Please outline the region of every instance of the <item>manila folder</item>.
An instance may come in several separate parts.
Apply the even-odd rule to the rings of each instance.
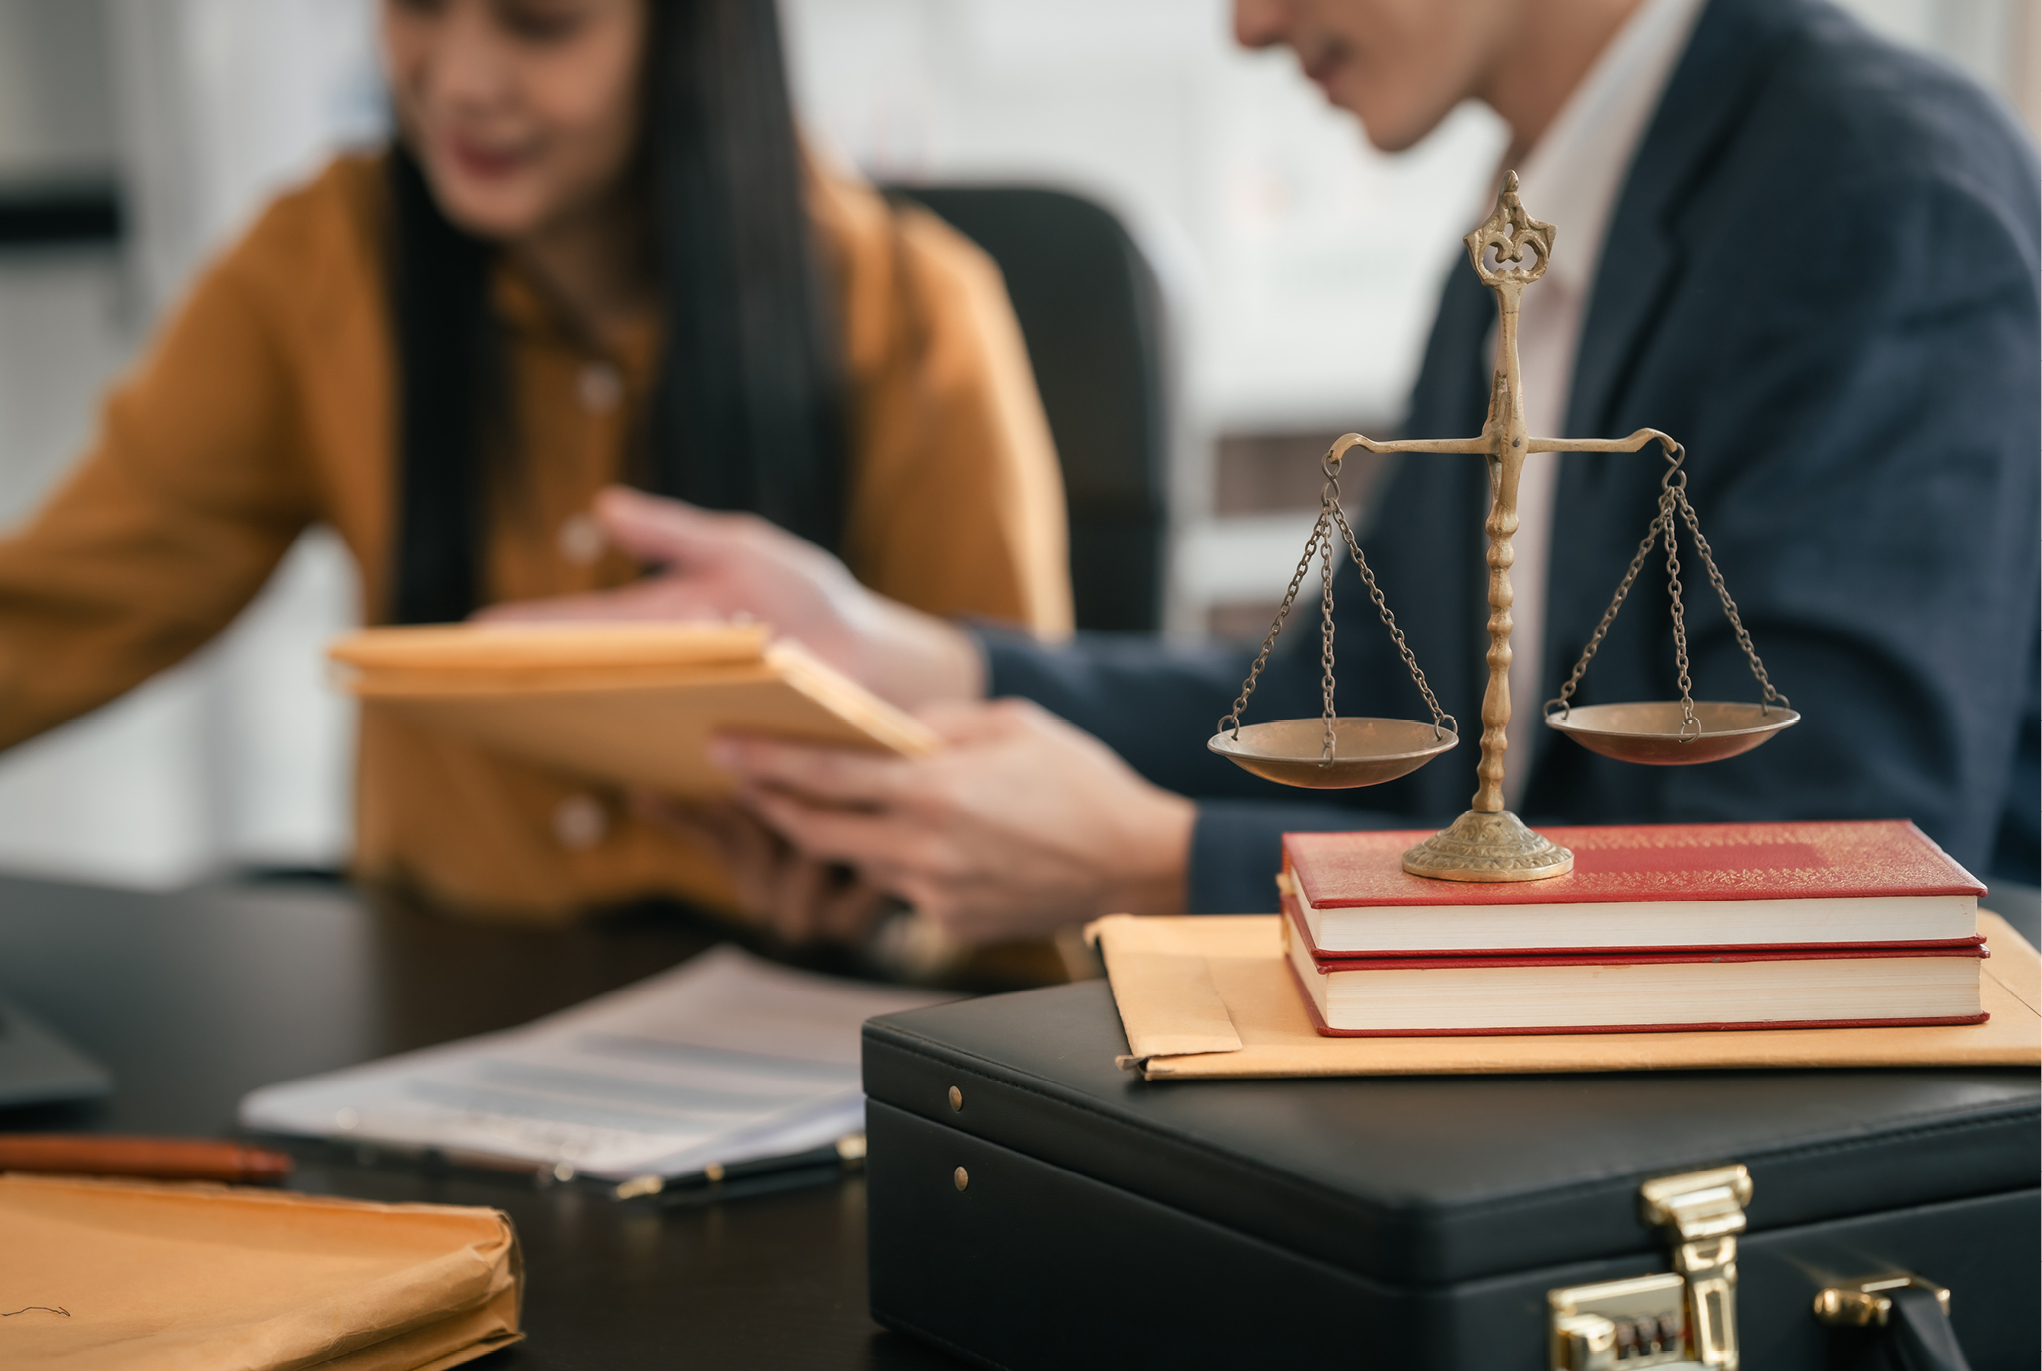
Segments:
[[[439,1371],[518,1341],[523,1268],[509,1217],[494,1209],[423,1204],[384,1204],[209,1184],[168,1184],[18,1174],[0,1175],[0,1367],[73,1371],[271,1371]]]
[[[680,623],[567,625],[542,623],[372,628],[342,638],[328,651],[363,706],[565,773],[619,785],[639,785],[684,798],[726,793],[734,783],[706,759],[706,745],[712,733],[734,732],[912,755],[935,751],[939,741],[926,727],[788,641],[772,643],[764,626]]]

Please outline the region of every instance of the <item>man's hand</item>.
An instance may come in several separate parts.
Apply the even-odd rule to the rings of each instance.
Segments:
[[[898,896],[961,942],[984,943],[1038,935],[1110,912],[1182,913],[1194,809],[1190,801],[1146,783],[1105,745],[1027,702],[934,705],[920,714],[951,746],[928,757],[904,758],[749,738],[721,738],[711,745],[712,759],[741,778],[740,800],[811,859],[851,866],[865,883]]]
[[[820,940],[853,945],[864,941],[891,902],[889,896],[862,881],[844,864],[822,862],[804,855],[742,808],[723,800],[687,805],[647,791],[633,795],[633,808],[646,820],[692,838],[717,856],[732,879],[741,908],[781,940],[796,947]]]
[[[763,621],[883,697],[909,708],[939,700],[977,699],[984,694],[985,667],[974,641],[944,622],[878,595],[859,584],[837,558],[753,515],[716,513],[622,487],[610,487],[597,496],[593,514],[609,542],[659,573],[617,590],[491,606],[476,617],[491,621],[725,620],[746,615]]]

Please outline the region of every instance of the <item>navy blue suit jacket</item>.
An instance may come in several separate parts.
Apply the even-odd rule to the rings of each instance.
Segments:
[[[1992,99],[1952,70],[1883,42],[1819,0],[1713,0],[1700,19],[1620,193],[1582,331],[1565,436],[1603,438],[1655,426],[1686,444],[1690,496],[1771,676],[1805,718],[1761,749],[1712,766],[1641,768],[1597,757],[1544,727],[1535,728],[1522,811],[1530,821],[1623,822],[1910,817],[1972,869],[2035,881],[2038,820],[2038,545],[2042,332],[2039,326],[2037,153]],[[1403,456],[1382,489],[1364,548],[1431,682],[1467,741],[1425,768],[1383,788],[1305,794],[1258,781],[1204,751],[1248,664],[1239,648],[1175,648],[1148,637],[1094,635],[1057,650],[988,634],[993,693],[1027,695],[1104,739],[1153,781],[1202,800],[1190,877],[1195,911],[1269,909],[1281,831],[1445,823],[1470,802],[1484,668],[1486,465],[1476,456]],[[1639,454],[1567,454],[1561,464],[1540,691],[1519,710],[1553,695],[1597,622],[1654,510],[1663,463],[1651,447]],[[1405,426],[1412,437],[1478,433],[1490,388],[1482,355],[1494,305],[1463,259],[1448,282]],[[1579,702],[1677,698],[1663,562],[1653,559],[1588,673]],[[1342,713],[1423,717],[1424,710],[1349,566],[1336,584]],[[1690,550],[1683,550],[1695,697],[1752,701],[1757,687]],[[1296,616],[1247,719],[1318,715],[1316,614]]]

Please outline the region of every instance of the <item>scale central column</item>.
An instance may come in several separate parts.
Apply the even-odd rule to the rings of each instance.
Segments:
[[[1492,491],[1492,505],[1486,522],[1490,645],[1486,655],[1489,674],[1481,712],[1483,727],[1477,772],[1479,787],[1471,805],[1474,812],[1499,813],[1504,811],[1503,786],[1511,705],[1509,690],[1514,593],[1510,574],[1514,559],[1513,537],[1518,527],[1517,499],[1527,434],[1521,392],[1515,383],[1518,372],[1517,333],[1521,284],[1506,280],[1498,284],[1499,321],[1496,366],[1489,409],[1483,432],[1493,445],[1487,459]]]
[[[1551,250],[1552,227],[1531,221],[1522,213],[1513,176],[1507,183],[1494,217],[1467,237],[1474,268],[1498,299],[1498,333],[1490,402],[1484,428],[1493,499],[1485,528],[1488,538],[1488,677],[1481,713],[1483,727],[1477,789],[1471,808],[1447,829],[1404,853],[1403,866],[1408,873],[1432,878],[1480,882],[1541,880],[1571,872],[1573,855],[1531,830],[1505,808],[1503,795],[1511,704],[1508,675],[1511,661],[1513,537],[1518,527],[1518,486],[1529,443],[1521,390],[1517,338],[1522,288],[1541,277]],[[1486,259],[1492,249],[1499,257],[1493,268]],[[1523,262],[1527,250],[1537,259]]]

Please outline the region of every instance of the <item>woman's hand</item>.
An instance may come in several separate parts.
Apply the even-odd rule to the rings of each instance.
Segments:
[[[1034,936],[1111,912],[1182,913],[1194,807],[1190,801],[1146,783],[1099,741],[1027,702],[935,705],[920,714],[951,746],[929,757],[905,758],[750,738],[721,737],[710,746],[712,759],[741,779],[740,800],[812,860],[850,865],[867,885],[896,895],[961,942],[982,943]]]
[[[942,621],[882,597],[859,584],[837,558],[753,515],[716,513],[623,487],[610,487],[597,496],[593,513],[608,541],[658,572],[618,590],[490,606],[476,616],[487,621],[725,620],[748,616],[765,622],[883,697],[909,708],[939,700],[980,699],[985,690],[985,667],[972,638]]]
[[[633,795],[633,809],[648,822],[691,838],[714,854],[733,880],[741,909],[787,944],[799,946],[819,941],[863,944],[893,902],[887,894],[863,882],[847,866],[808,858],[742,808],[723,800],[686,805],[648,791]]]

